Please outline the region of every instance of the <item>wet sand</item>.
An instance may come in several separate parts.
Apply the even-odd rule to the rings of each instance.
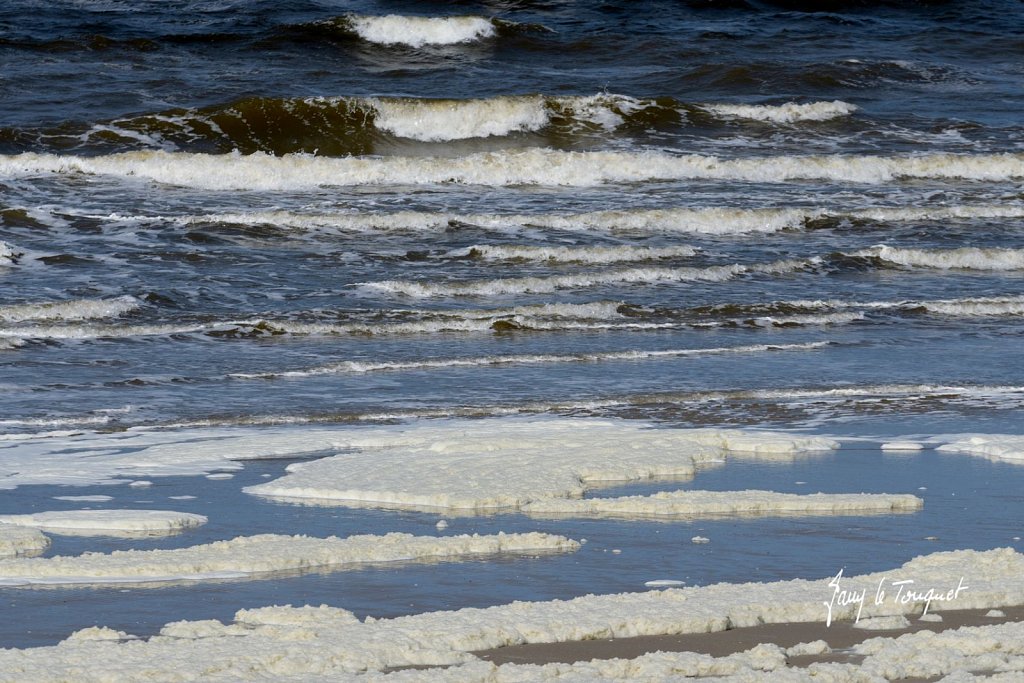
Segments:
[[[932,611],[942,616],[943,622],[925,622],[909,615],[911,626],[896,630],[871,630],[854,628],[852,621],[834,622],[828,627],[824,622],[769,624],[710,633],[702,633],[518,645],[475,652],[476,657],[496,663],[543,664],[556,662],[569,663],[596,659],[633,658],[657,651],[704,653],[715,656],[723,656],[747,650],[761,643],[771,643],[784,647],[820,640],[826,641],[833,650],[831,654],[793,657],[789,659],[790,666],[806,666],[818,662],[857,662],[860,658],[847,651],[855,645],[874,637],[892,637],[923,630],[941,631],[968,626],[979,626],[1024,620],[1024,606],[998,608],[1005,612],[1006,617],[985,617],[987,609]]]

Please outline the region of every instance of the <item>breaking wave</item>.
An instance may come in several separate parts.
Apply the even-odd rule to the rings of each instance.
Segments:
[[[213,214],[190,216],[97,216],[108,220],[136,222],[171,222],[189,226],[213,223],[250,226],[260,225],[314,232],[441,232],[466,226],[502,232],[518,232],[526,228],[538,228],[574,232],[596,232],[616,234],[664,234],[735,235],[802,230],[822,219],[890,222],[1024,217],[1024,206],[1003,205],[955,206],[924,208],[880,208],[844,210],[788,208],[772,209],[692,208],[612,210],[572,214],[459,214],[421,212],[306,214],[282,211]]]
[[[903,266],[942,269],[958,269],[988,271],[1014,271],[1024,269],[1024,249],[979,248],[967,247],[945,250],[929,249],[902,248],[883,245],[878,245],[867,249],[855,252],[854,256],[866,256],[878,258],[884,261]]]
[[[739,353],[743,354],[776,351],[813,350],[829,346],[832,342],[814,342],[799,344],[757,345],[696,349],[636,350],[616,352],[564,354],[532,354],[385,362],[346,361],[303,370],[286,371],[271,373],[248,374],[236,373],[230,377],[245,379],[291,378],[333,374],[387,371],[420,370],[465,367],[480,367],[519,364],[626,361]]]
[[[16,322],[46,320],[65,320],[69,321],[116,317],[140,307],[140,302],[130,295],[111,299],[84,299],[54,302],[19,304],[0,306],[0,320],[7,322]]]
[[[196,335],[227,340],[256,339],[279,335],[318,336],[354,335],[363,336],[415,335],[449,333],[499,333],[519,331],[556,332],[591,330],[639,331],[689,328],[693,329],[729,327],[770,328],[842,325],[864,321],[891,322],[893,317],[940,316],[966,318],[1024,316],[1024,296],[932,300],[866,301],[819,300],[732,303],[686,308],[659,308],[609,301],[576,304],[550,303],[479,309],[424,310],[420,309],[363,310],[346,313],[319,312],[320,321],[301,320],[316,315],[309,312],[281,318],[152,324],[30,324],[37,321],[74,321],[117,316],[136,309],[139,303],[130,297],[59,304],[19,305],[0,308],[0,320],[12,326],[0,327],[0,349],[12,350],[23,346],[29,338],[59,341],[161,337],[176,335]],[[476,283],[476,290],[509,289],[507,281],[485,281]],[[434,286],[435,295],[458,296],[439,284]],[[350,319],[339,323],[339,316]]]
[[[867,156],[786,156],[728,159],[698,155],[676,155],[658,152],[570,152],[547,149],[481,153],[455,158],[390,157],[386,158],[329,158],[306,155],[271,156],[263,153],[218,155],[153,151],[86,157],[31,153],[0,156],[0,178],[42,174],[83,174],[146,179],[166,184],[213,190],[283,191],[335,186],[446,184],[497,186],[531,185],[548,186],[583,186],[655,180],[727,180],[776,183],[814,179],[828,181],[876,184],[901,179],[960,179],[1007,181],[1024,177],[1024,154],[967,155],[941,154],[901,157]]]
[[[360,283],[358,287],[417,298],[425,298],[439,296],[480,296],[531,293],[549,293],[565,289],[580,289],[611,284],[643,284],[698,281],[721,282],[743,274],[792,272],[812,265],[810,261],[798,260],[784,260],[766,264],[744,265],[737,264],[696,268],[636,268],[606,272],[597,272],[541,277],[528,277],[455,282],[403,281],[394,280]]]
[[[728,104],[704,105],[705,109],[717,115],[749,119],[777,123],[789,124],[802,121],[823,121],[850,115],[858,109],[855,105],[837,100],[829,102],[817,102],[804,104],[788,103],[781,105],[734,105]]]
[[[110,216],[112,220],[163,221],[178,222],[187,225],[214,223],[245,225],[267,225],[309,231],[376,232],[407,232],[444,231],[457,226],[471,226],[503,232],[514,232],[528,227],[580,232],[726,234],[766,233],[802,228],[809,219],[818,216],[817,212],[797,209],[728,209],[724,208],[680,209],[616,210],[571,214],[503,215],[497,214],[457,214],[414,212],[330,214],[303,214],[285,211],[218,214],[182,217],[144,217]],[[1024,206],[1019,211],[1024,216]]]
[[[346,24],[362,39],[376,44],[389,45],[401,44],[413,47],[421,47],[425,45],[448,45],[471,42],[496,36],[496,24],[488,18],[476,16],[427,17],[394,15],[376,16],[350,15],[339,20],[331,20],[336,24]]]
[[[777,105],[698,105],[682,103],[672,98],[638,98],[611,92],[591,95],[553,96],[541,94],[512,95],[470,99],[323,96],[300,98],[253,97],[199,108],[181,108],[96,122],[89,126],[69,121],[53,128],[0,129],[0,140],[20,141],[28,149],[124,148],[135,148],[206,152],[264,152],[272,154],[311,153],[333,156],[373,153],[379,142],[388,141],[444,142],[532,133],[545,142],[571,142],[581,135],[604,134],[618,130],[677,130],[692,118],[711,126],[715,117],[733,120],[737,117],[779,124],[824,120],[857,109],[841,101]]]
[[[574,247],[550,246],[490,245],[475,245],[456,252],[448,252],[447,256],[459,256],[489,261],[520,261],[562,263],[608,264],[616,263],[659,260],[694,256],[697,252],[695,248],[687,246],[655,247],[612,246]]]

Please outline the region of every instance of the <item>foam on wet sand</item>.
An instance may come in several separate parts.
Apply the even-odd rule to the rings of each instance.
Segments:
[[[728,584],[576,598],[568,601],[520,602],[491,607],[359,621],[352,613],[334,607],[273,607],[239,611],[230,625],[211,620],[171,623],[149,641],[71,638],[54,647],[0,651],[0,680],[51,680],[73,675],[80,681],[110,678],[187,681],[252,679],[260,676],[283,680],[452,680],[463,681],[664,679],[665,675],[727,675],[739,680],[762,680],[766,671],[785,671],[788,651],[776,645],[762,644],[746,652],[718,658],[690,653],[657,653],[630,660],[606,660],[573,665],[497,665],[478,661],[471,652],[512,645],[721,631],[765,624],[824,621],[833,578],[755,584]],[[867,641],[854,649],[868,659],[858,665],[816,664],[791,680],[809,680],[810,673],[832,674],[835,681],[863,681],[862,667],[883,678],[985,669],[1024,670],[1024,624],[1014,623],[939,633],[925,632]],[[958,576],[968,585],[957,592],[955,601],[932,602],[930,612],[1024,604],[1024,556],[1008,548],[987,551],[954,551],[919,557],[894,570],[845,579],[845,589],[874,592],[880,582],[911,578],[917,588],[954,589]],[[880,618],[919,613],[924,607],[922,600],[900,601],[891,590],[880,605],[868,600],[861,618]],[[832,619],[854,619],[858,606],[833,602]],[[448,669],[372,674],[399,666],[452,666]],[[794,648],[791,656],[826,650],[811,645]]]

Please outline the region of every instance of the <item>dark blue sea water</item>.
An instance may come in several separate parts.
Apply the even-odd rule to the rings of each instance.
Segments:
[[[461,519],[453,532],[543,530],[591,540],[572,557],[414,566],[158,589],[0,590],[0,601],[19,618],[1,620],[0,647],[51,644],[84,625],[102,624],[144,635],[175,619],[226,618],[244,606],[324,602],[376,616],[630,589],[666,576],[701,583],[821,576],[884,569],[931,550],[1011,545],[1024,515],[1024,465],[949,454],[882,455],[877,446],[892,437],[1024,433],[1024,4],[1013,2],[434,2],[7,0],[0,11],[0,477],[27,477],[33,453],[71,435],[157,427],[183,443],[199,428],[289,430],[387,421],[520,414],[612,417],[675,427],[768,427],[858,439],[832,455],[791,464],[730,465],[700,476],[685,487],[789,489],[798,480],[828,492],[928,492],[923,512],[895,517],[683,521],[539,521],[512,515]],[[111,494],[104,507],[174,509],[210,516],[204,528],[161,541],[56,537],[50,554],[182,546],[250,533],[435,533],[436,515],[286,505],[245,495],[242,486],[280,475],[286,462],[251,463],[233,480],[155,476],[153,488],[62,487],[59,474],[0,492],[0,514],[81,508],[54,495]],[[714,540],[703,547],[688,542],[698,532]]]

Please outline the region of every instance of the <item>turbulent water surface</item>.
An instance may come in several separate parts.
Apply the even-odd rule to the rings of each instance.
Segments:
[[[228,616],[237,608],[282,602],[329,602],[375,615],[642,588],[645,580],[748,581],[882,569],[941,547],[1010,546],[1022,508],[1019,466],[950,454],[883,456],[876,446],[892,436],[1022,432],[1024,291],[1024,9],[1019,2],[468,2],[454,3],[198,0],[163,2],[6,0],[0,16],[0,460],[57,434],[164,428],[185,444],[192,429],[258,427],[273,430],[418,418],[553,415],[618,417],[673,426],[759,426],[865,439],[834,454],[792,464],[732,465],[694,481],[693,487],[884,492],[925,494],[925,511],[897,518],[715,521],[706,525],[605,521],[555,523],[513,516],[460,519],[458,531],[547,530],[592,540],[573,558],[397,568],[163,590],[138,597],[109,590],[75,592],[78,608],[52,609],[69,594],[4,588],[3,601],[26,616],[0,627],[2,646],[51,643],[80,626],[101,623],[143,634],[172,619]],[[177,538],[139,541],[56,540],[51,554],[130,547],[172,547],[262,531],[317,534],[433,530],[437,515],[312,508],[257,500],[239,489],[281,473],[285,462],[249,464],[234,481],[163,477],[149,490],[119,488],[111,507],[173,509],[209,515],[209,525]],[[52,496],[112,493],[105,487],[59,488],[38,484],[1,492],[0,513],[82,508]]]

